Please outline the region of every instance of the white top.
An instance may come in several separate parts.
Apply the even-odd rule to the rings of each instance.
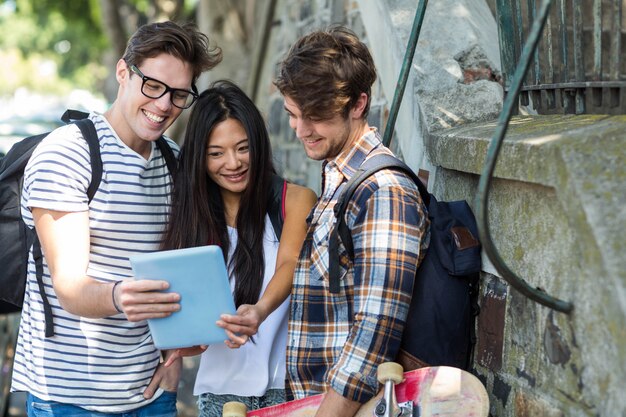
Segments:
[[[162,233],[167,221],[171,180],[163,157],[154,143],[148,161],[122,142],[102,115],[90,114],[99,136],[103,172],[102,181],[92,201],[88,206],[87,188],[91,179],[91,169],[88,145],[75,125],[61,127],[46,137],[38,146],[30,159],[25,172],[22,200],[22,215],[28,227],[33,227],[31,207],[68,212],[89,211],[90,251],[87,274],[97,280],[109,282],[132,277],[132,272],[128,257],[133,254],[158,250]],[[46,294],[52,308],[55,336],[45,338],[43,305],[36,280],[34,263],[31,254],[13,374],[12,391],[27,391],[42,399],[72,404],[91,410],[108,413],[119,413],[139,407],[154,400],[144,400],[143,394],[159,362],[160,352],[154,347],[146,321],[130,323],[122,314],[100,319],[80,317],[61,309],[53,288],[47,264],[44,259],[43,278]],[[178,148],[174,142],[168,141],[177,154]]]
[[[263,396],[268,389],[277,388],[284,389],[285,377],[285,355],[287,331],[289,297],[261,324],[259,331],[254,337],[255,343],[249,342],[238,349],[230,349],[224,344],[212,345],[202,354],[194,388],[194,395],[199,395],[204,393],[223,394],[230,394],[244,396]],[[264,241],[265,273],[261,296],[265,290],[274,273],[279,243],[270,220],[266,214]],[[229,227],[230,247],[229,260],[237,243],[236,229]],[[234,289],[234,280],[231,278],[231,289]]]

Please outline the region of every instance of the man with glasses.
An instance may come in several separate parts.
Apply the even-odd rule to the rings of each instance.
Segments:
[[[182,366],[159,367],[161,354],[153,345],[145,319],[164,317],[179,309],[178,294],[160,292],[168,287],[165,281],[133,280],[129,259],[132,254],[157,250],[169,211],[169,196],[172,180],[163,156],[155,142],[186,108],[192,105],[197,97],[196,82],[201,73],[214,67],[221,61],[221,49],[210,45],[209,39],[192,25],[164,22],[142,26],[130,39],[123,57],[116,65],[115,74],[119,87],[116,100],[104,114],[89,114],[98,134],[103,169],[102,180],[91,202],[86,197],[91,175],[89,147],[75,124],[61,127],[46,137],[34,152],[25,171],[21,213],[27,225],[35,227],[44,253],[44,288],[53,312],[54,336],[45,338],[44,313],[31,255],[12,384],[12,391],[27,391],[28,416],[85,415],[176,416],[176,390]],[[177,145],[166,137],[169,145],[178,153]]]
[[[189,108],[195,101],[198,97],[197,92],[183,89],[172,88],[160,81],[146,76],[134,65],[130,65],[129,69],[141,77],[142,81],[141,92],[147,97],[157,99],[168,93],[171,93],[170,99],[173,105],[182,109]],[[195,85],[192,84],[192,88],[196,90]]]

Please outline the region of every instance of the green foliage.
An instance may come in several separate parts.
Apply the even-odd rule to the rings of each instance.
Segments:
[[[0,83],[0,94],[7,94],[21,86],[43,92],[60,93],[73,87],[96,90],[107,72],[93,65],[102,61],[102,54],[107,50],[108,40],[101,29],[99,4],[96,0],[62,2],[54,0],[0,0],[0,31],[3,35],[0,39],[0,55],[5,63],[8,58],[11,63],[9,70],[14,75]],[[7,69],[0,70],[3,74]],[[93,76],[87,77],[88,72]]]
[[[3,50],[0,50],[0,59],[4,64],[0,69],[0,95],[10,95],[16,90],[21,87],[25,87],[32,91],[59,94],[63,94],[71,89],[71,83],[67,80],[59,79],[56,73],[54,63],[42,55],[34,53],[27,58],[25,58],[18,49]]]
[[[111,45],[102,26],[102,14],[99,0],[80,0],[70,1],[48,0],[0,0],[0,59],[3,64],[0,68],[0,95],[12,94],[18,87],[26,87],[37,92],[62,94],[73,88],[80,88],[100,93],[106,77],[110,75],[111,68],[103,67],[104,57],[111,49]],[[131,34],[135,29],[135,25],[145,23],[156,18],[169,18],[162,13],[171,2],[165,0],[120,0],[118,5],[130,27],[124,28]],[[175,0],[175,3],[183,6],[183,13],[190,13],[198,0]]]

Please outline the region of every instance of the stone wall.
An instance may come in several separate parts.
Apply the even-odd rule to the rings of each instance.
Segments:
[[[489,196],[489,220],[494,242],[504,260],[515,273],[534,287],[543,288],[548,294],[574,303],[572,314],[558,313],[530,301],[508,286],[485,257],[475,367],[490,392],[492,413],[498,416],[624,416],[626,402],[621,393],[626,371],[626,304],[624,296],[626,273],[625,243],[620,231],[626,223],[626,175],[625,116],[521,116],[513,118],[501,152]],[[466,190],[475,190],[495,122],[464,125],[434,134],[426,144],[430,157],[446,174],[440,176],[436,192],[447,198],[462,198]]]
[[[527,299],[506,283],[484,255],[476,352],[474,370],[488,388],[493,416],[626,416],[626,401],[621,394],[626,376],[626,248],[621,233],[626,223],[626,163],[626,120],[623,116],[517,117],[511,124],[489,192],[489,219],[494,242],[508,266],[531,285],[575,304],[571,315],[556,313]],[[412,168],[430,171],[429,189],[440,199],[465,199],[473,206],[486,152],[502,103],[498,44],[492,1],[476,0],[430,0],[391,146]],[[277,0],[270,37],[256,89],[250,91],[267,118],[277,165],[286,177],[319,191],[320,163],[308,160],[289,126],[281,98],[271,82],[279,62],[297,36],[338,21],[354,29],[370,47],[380,75],[374,87],[370,124],[384,129],[418,1],[414,0]],[[240,76],[242,66],[252,66],[249,54],[229,63],[227,49],[220,73]],[[259,24],[247,35],[259,38]]]

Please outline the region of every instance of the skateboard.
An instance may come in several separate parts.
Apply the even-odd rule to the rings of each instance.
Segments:
[[[474,375],[457,368],[443,366],[437,367],[426,367],[403,373],[401,365],[392,362],[379,365],[378,381],[385,386],[377,396],[361,406],[356,417],[441,417],[445,416],[474,417],[488,417],[489,401],[487,393],[483,385]],[[223,417],[313,417],[323,399],[323,394],[321,394],[253,411],[247,412],[244,404],[231,402],[224,405]]]

